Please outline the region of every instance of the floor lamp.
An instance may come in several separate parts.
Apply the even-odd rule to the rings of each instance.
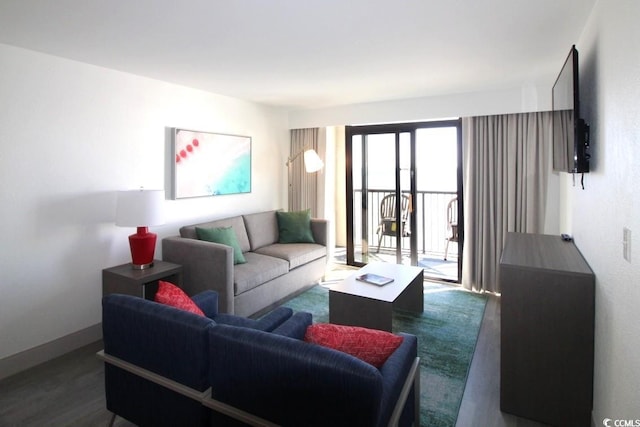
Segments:
[[[314,149],[309,149],[305,150],[302,150],[295,155],[291,157],[289,157],[286,163],[286,167],[290,167],[293,161],[297,159],[300,155],[304,154],[303,160],[304,158],[305,169],[307,173],[313,173],[321,170],[324,166],[323,162],[317,153]]]
[[[291,166],[294,160],[303,155],[304,164],[306,173],[314,173],[320,171],[324,167],[324,163],[314,149],[303,149],[293,156],[289,157],[287,160],[286,165],[288,169],[288,196],[289,204],[292,197],[292,170]]]

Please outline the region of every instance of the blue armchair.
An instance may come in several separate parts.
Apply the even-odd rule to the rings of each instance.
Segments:
[[[417,356],[417,337],[403,333],[403,343],[379,369],[348,354],[302,341],[303,332],[311,321],[310,315],[301,322],[289,322],[271,333],[220,325],[208,331],[210,338],[210,384],[212,388],[212,398],[275,424],[286,426],[356,426],[419,425],[419,360]],[[241,425],[219,413],[212,413],[214,425]],[[225,348],[224,352],[214,350],[219,348]]]
[[[116,414],[140,426],[282,425],[287,426],[400,426],[419,425],[419,373],[416,336],[405,334],[403,342],[379,369],[345,353],[302,341],[312,318],[309,313],[293,313],[290,309],[278,309],[259,320],[246,319],[217,313],[215,291],[192,297],[209,318],[135,297],[116,294],[103,297],[103,320],[104,350],[98,354],[105,362],[105,386],[107,409],[113,413],[112,425]]]
[[[271,331],[291,317],[293,310],[286,308],[278,309],[257,320],[219,314],[217,308],[218,294],[213,291],[206,291],[193,297],[194,301],[208,317],[204,317],[171,307],[136,297],[116,294],[108,295],[103,298],[103,333],[104,349],[101,355],[105,362],[105,390],[107,409],[113,413],[112,424],[116,414],[140,426],[173,426],[180,425],[199,426],[210,425],[210,410],[202,405],[199,400],[206,395],[208,388],[209,358],[208,331],[216,325],[223,323],[266,331]],[[181,394],[162,384],[169,383],[175,386],[188,388],[191,396]]]

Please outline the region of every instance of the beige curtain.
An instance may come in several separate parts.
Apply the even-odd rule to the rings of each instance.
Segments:
[[[294,211],[310,209],[312,217],[320,217],[320,205],[319,201],[320,195],[319,189],[320,185],[319,178],[320,173],[306,173],[304,165],[303,152],[308,149],[314,149],[322,159],[324,154],[320,151],[322,141],[326,138],[324,128],[311,128],[309,129],[292,129],[290,132],[291,139],[290,150],[290,158],[293,159],[288,168],[288,184],[289,188],[288,201],[288,207],[289,211]]]
[[[464,223],[464,246],[462,276],[462,283],[465,288],[481,291],[500,292],[498,277],[498,268],[505,237],[507,232],[539,233],[543,231],[545,211],[551,139],[551,112],[543,112],[466,118],[462,119],[463,145],[463,177]]]

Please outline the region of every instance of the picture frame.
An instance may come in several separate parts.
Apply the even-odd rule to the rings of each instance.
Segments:
[[[180,199],[235,194],[250,193],[252,178],[251,174],[252,164],[251,148],[252,141],[250,136],[244,136],[191,130],[179,128],[171,128],[172,199]]]

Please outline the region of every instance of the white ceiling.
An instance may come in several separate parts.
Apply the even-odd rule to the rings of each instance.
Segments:
[[[572,44],[576,43],[596,0],[172,0],[0,0],[0,42],[100,66],[252,101],[292,109],[321,107],[356,103],[545,85],[551,86]]]

